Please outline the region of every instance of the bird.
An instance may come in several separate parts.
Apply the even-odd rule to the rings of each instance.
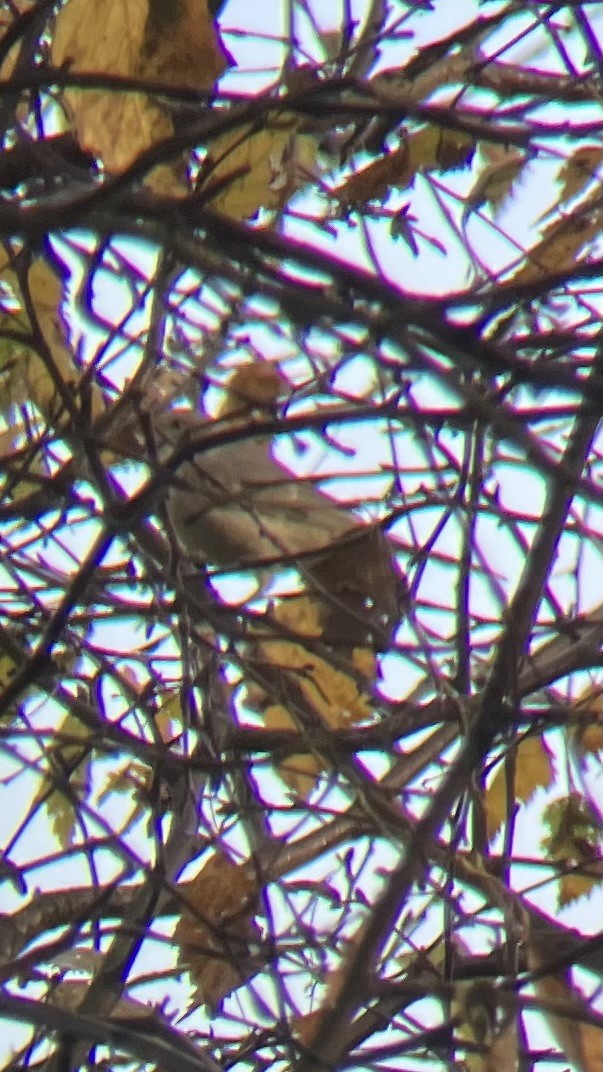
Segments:
[[[324,493],[313,481],[297,476],[271,454],[274,437],[264,432],[253,435],[254,413],[267,415],[284,382],[271,365],[239,369],[229,384],[227,398],[215,419],[189,407],[158,407],[150,413],[158,457],[173,473],[166,482],[166,508],[180,547],[191,559],[200,559],[227,570],[261,570],[269,566],[295,565],[303,578],[305,588],[320,599],[324,639],[349,646],[365,644],[368,639],[378,647],[386,645],[400,616],[400,600],[405,587],[397,567],[392,545],[378,524],[366,522]]]

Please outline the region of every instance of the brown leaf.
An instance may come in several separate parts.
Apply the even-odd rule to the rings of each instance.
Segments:
[[[197,1004],[204,1003],[217,1007],[225,997],[249,978],[254,972],[249,956],[249,944],[258,941],[259,930],[253,919],[257,909],[258,891],[256,883],[244,866],[235,864],[223,850],[217,849],[187,890],[186,905],[174,931],[174,937],[179,946],[195,986],[193,1001]]]
[[[474,150],[474,139],[462,132],[446,130],[432,123],[407,136],[400,148],[385,155],[350,177],[336,192],[339,202],[344,205],[366,204],[370,200],[383,200],[390,187],[402,189],[410,185],[415,176],[422,171],[445,170],[467,165],[470,161]]]

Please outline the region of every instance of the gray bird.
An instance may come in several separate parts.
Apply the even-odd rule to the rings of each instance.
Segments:
[[[323,598],[324,640],[355,645],[369,642],[381,648],[388,642],[400,614],[401,581],[390,544],[379,527],[364,523],[306,480],[297,477],[271,456],[272,436],[235,436],[237,428],[249,430],[249,417],[214,421],[191,409],[175,408],[151,413],[159,461],[170,466],[181,457],[168,484],[166,503],[176,536],[185,554],[230,569],[262,569],[271,565],[295,563],[309,589]],[[223,430],[224,443],[218,442]]]

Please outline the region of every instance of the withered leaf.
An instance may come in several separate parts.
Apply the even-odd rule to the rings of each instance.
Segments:
[[[538,788],[548,788],[553,783],[554,771],[551,754],[542,736],[530,736],[521,741],[515,751],[515,762],[513,788],[514,792],[514,800],[522,804],[528,803]],[[495,775],[486,792],[485,801],[488,834],[490,838],[494,836],[508,817],[507,782],[507,773],[504,761],[499,765]]]
[[[469,164],[474,151],[474,139],[460,131],[452,131],[430,124],[408,135],[400,148],[385,155],[353,175],[336,191],[338,199],[342,205],[366,204],[370,200],[382,200],[391,187],[402,189],[410,185],[417,174],[423,171],[440,170],[444,171]]]
[[[260,931],[253,919],[256,912],[259,892],[255,881],[243,865],[238,865],[221,849],[217,849],[187,889],[186,905],[173,933],[195,986],[193,1000],[195,1004],[206,1003],[213,1007],[218,1006],[225,997],[249,978],[255,972],[250,957],[249,944],[258,941]]]
[[[226,55],[220,45],[207,8],[207,0],[182,0],[174,9],[175,17],[158,26],[149,16],[149,0],[71,0],[57,15],[51,54],[54,65],[65,66],[73,73],[94,73],[149,81],[169,87],[179,86],[200,91],[210,89],[227,65]],[[169,109],[144,93],[105,88],[67,88],[63,95],[81,149],[100,158],[108,171],[121,174],[145,150],[170,136],[174,129]],[[161,173],[160,188],[170,187],[170,179]]]

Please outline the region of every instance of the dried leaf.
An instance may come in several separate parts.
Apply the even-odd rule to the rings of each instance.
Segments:
[[[189,907],[184,909],[175,929],[174,937],[179,946],[195,986],[193,1000],[194,1004],[206,1003],[216,1008],[228,994],[246,981],[254,972],[249,956],[249,945],[259,939],[259,930],[253,919],[257,909],[258,889],[255,881],[244,866],[235,864],[225,852],[218,849],[187,889],[186,903]]]
[[[100,73],[115,77],[144,79],[170,87],[180,86],[198,90],[210,89],[227,65],[226,56],[215,33],[205,0],[183,0],[172,7],[168,20],[149,16],[149,0],[92,0],[70,0],[58,13],[51,51],[53,64],[66,66],[72,73]],[[108,171],[121,174],[145,150],[170,136],[174,128],[167,106],[157,103],[142,92],[125,92],[121,90],[68,88],[63,96],[82,150],[100,158]],[[155,180],[162,191],[181,193],[173,173],[171,178],[162,171]]]
[[[551,755],[542,736],[529,736],[520,742],[515,750],[514,795],[515,800],[522,804],[527,803],[539,787],[549,788],[555,778]],[[506,820],[508,813],[506,764],[502,762],[498,767],[495,775],[486,792],[485,803],[488,837],[492,839]]]
[[[204,166],[206,177],[199,188],[207,203],[219,211],[236,219],[243,219],[253,216],[259,209],[282,210],[291,196],[315,174],[317,145],[315,137],[297,132],[298,122],[296,117],[285,115],[268,116],[265,124],[260,130],[250,124],[214,139]]]
[[[541,839],[541,847],[551,861],[560,864],[564,869],[575,868],[576,872],[560,876],[558,900],[561,906],[587,893],[601,880],[603,872],[603,855],[601,849],[601,816],[586,798],[575,792],[563,798],[553,801],[547,808],[544,815],[544,821],[550,833]]]
[[[10,288],[17,306],[11,305],[0,319],[0,324],[12,332],[23,332],[24,346],[13,343],[4,363],[5,372],[2,402],[3,406],[18,405],[28,402],[33,403],[43,415],[51,416],[57,399],[57,390],[54,378],[48,366],[36,351],[25,345],[25,341],[32,328],[16,274],[12,270],[7,252],[3,250],[0,256],[0,277]],[[76,390],[81,373],[74,360],[63,315],[64,283],[47,259],[39,258],[31,263],[27,276],[27,289],[37,326],[44,339],[54,366],[54,373],[73,394]],[[92,417],[96,417],[102,412],[103,402],[101,392],[93,388],[90,399]],[[13,433],[10,449],[14,449],[15,437]]]
[[[495,211],[499,210],[511,194],[514,186],[521,176],[526,165],[529,161],[527,157],[516,150],[503,147],[498,154],[488,153],[491,163],[480,174],[477,180],[466,196],[467,207],[465,211],[465,216],[482,205],[488,203]]]
[[[564,163],[560,169],[557,178],[561,185],[559,201],[564,201],[568,200],[577,194],[594,178],[597,167],[603,162],[603,146],[592,144],[578,148]]]
[[[15,19],[24,14],[33,7],[37,0],[12,0],[12,4],[15,14],[8,9],[8,5],[3,4],[0,13],[0,44],[5,35],[14,23]],[[0,79],[9,80],[14,72],[21,51],[22,43],[20,40],[14,43],[0,66]]]
[[[67,783],[76,796],[87,796],[90,789],[90,772],[91,754],[87,744],[90,734],[89,729],[71,714],[67,714],[55,732],[55,742],[46,754],[46,769],[43,775],[42,785],[33,802],[34,810],[38,802],[43,801],[51,822],[53,832],[60,846],[64,848],[72,844],[75,830],[76,814],[73,803],[65,791]],[[62,738],[76,738],[76,741],[67,741]]]
[[[275,364],[266,361],[245,365],[238,369],[228,382],[225,397],[216,414],[218,418],[249,414],[253,409],[270,410],[279,397],[289,393],[289,384],[281,374]]]
[[[542,240],[529,250],[526,256],[526,263],[507,279],[503,285],[523,284],[538,280],[551,273],[557,273],[570,269],[577,261],[579,255],[585,246],[599,237],[601,233],[602,219],[601,210],[595,207],[590,211],[585,211],[583,206],[580,211],[568,217],[554,220],[544,231]]]
[[[574,708],[578,711],[591,714],[597,719],[597,723],[579,723],[571,728],[571,743],[581,767],[585,767],[586,756],[598,756],[602,762],[603,757],[599,754],[603,752],[603,686],[597,685],[590,685],[575,699]]]
[[[468,135],[429,124],[408,136],[400,148],[376,160],[365,168],[350,177],[335,193],[343,206],[366,204],[369,200],[384,200],[390,187],[402,189],[410,185],[416,175],[424,171],[439,170],[444,171],[469,164],[474,151],[474,139]]]
[[[581,898],[590,895],[596,885],[600,884],[603,873],[600,865],[596,871],[598,861],[586,864],[586,872],[590,871],[592,866],[592,874],[586,873],[570,873],[562,875],[559,879],[557,903],[559,908],[563,908]],[[603,861],[599,858],[599,864]]]
[[[278,639],[262,642],[259,646],[259,653],[268,671],[279,671],[278,689],[280,696],[290,690],[292,695],[291,706],[281,702],[264,706],[262,713],[266,725],[272,729],[301,729],[307,733],[309,752],[292,755],[278,766],[279,774],[300,796],[307,796],[313,787],[317,776],[326,765],[320,754],[311,751],[312,737],[311,728],[303,726],[303,718],[296,715],[296,704],[302,704],[310,720],[317,717],[326,728],[340,729],[367,718],[373,709],[369,692],[364,691],[357,678],[363,678],[367,683],[374,681],[377,673],[374,653],[367,649],[353,649],[349,674],[306,648],[302,642]],[[312,596],[302,596],[277,605],[273,612],[274,620],[301,637],[321,637],[321,602]]]
[[[589,1011],[589,1006],[580,992],[573,985],[569,969],[546,975],[540,974],[555,953],[531,935],[528,946],[528,961],[530,969],[535,972],[534,987],[537,998],[543,1002],[542,1012],[553,1035],[566,1057],[579,1072],[599,1072],[603,1064],[603,1032],[595,1026],[579,1020],[580,1015]]]

